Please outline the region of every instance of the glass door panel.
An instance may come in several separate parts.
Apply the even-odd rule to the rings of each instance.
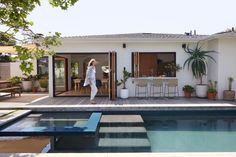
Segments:
[[[56,95],[63,92],[67,91],[67,78],[66,80],[67,76],[66,73],[67,63],[67,59],[65,58],[59,57],[55,57],[54,62],[54,66],[55,70],[54,68],[55,88],[55,93]]]

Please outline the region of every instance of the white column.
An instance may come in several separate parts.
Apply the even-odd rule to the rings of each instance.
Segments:
[[[54,57],[50,56],[48,58],[48,66],[49,70],[48,68],[49,74],[49,89],[48,87],[49,91],[49,97],[53,97],[53,91],[54,93],[53,88],[53,78],[54,80],[53,75],[53,58]]]

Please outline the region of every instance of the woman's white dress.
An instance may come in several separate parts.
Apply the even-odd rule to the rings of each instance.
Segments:
[[[96,80],[96,70],[94,66],[88,66],[87,68],[85,82],[84,81],[84,86],[90,85],[91,89],[90,100],[93,100],[97,93]]]

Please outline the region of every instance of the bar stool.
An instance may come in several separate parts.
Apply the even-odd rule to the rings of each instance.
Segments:
[[[135,96],[137,97],[138,96],[139,98],[140,94],[144,94],[145,97],[147,97],[148,93],[148,80],[144,79],[138,79],[136,80],[135,91]],[[144,89],[144,91],[140,91],[141,88],[141,90]]]
[[[161,97],[162,97],[164,93],[163,92],[163,80],[161,79],[153,79],[155,80],[151,80],[150,89],[150,96],[154,97],[155,95],[156,94],[160,96]],[[157,89],[157,91],[154,90]]]
[[[165,81],[165,85],[164,92],[165,90],[164,94],[166,97],[166,94],[169,98],[171,94],[172,95],[175,96],[173,97],[179,96],[178,83],[178,79],[170,79]]]

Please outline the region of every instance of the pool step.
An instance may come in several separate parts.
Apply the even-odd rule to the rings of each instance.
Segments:
[[[135,137],[145,138],[147,137],[146,130],[146,128],[142,126],[137,126],[139,127],[133,126],[135,127],[130,126],[132,127],[100,127],[99,133],[100,135],[100,137],[113,138],[120,137],[120,136],[124,137],[128,137],[137,138]]]
[[[103,115],[100,122],[100,124],[98,146],[100,150],[112,152],[150,152],[151,148],[149,140],[147,136],[147,132],[145,127],[144,126],[144,122],[141,116],[139,115]]]
[[[140,152],[149,152],[150,150],[150,143],[148,139],[146,138],[100,138],[98,143],[98,147],[103,148],[103,150],[107,150],[121,152],[127,152],[131,151]]]
[[[146,131],[145,127],[100,127],[100,128],[99,132],[102,133],[146,133]]]
[[[142,123],[144,122],[141,116],[142,115],[103,115],[100,121],[102,123]]]
[[[106,126],[110,127],[115,126],[143,126],[144,121],[143,120],[141,116],[139,115],[103,115],[100,121],[100,126],[104,127]]]

